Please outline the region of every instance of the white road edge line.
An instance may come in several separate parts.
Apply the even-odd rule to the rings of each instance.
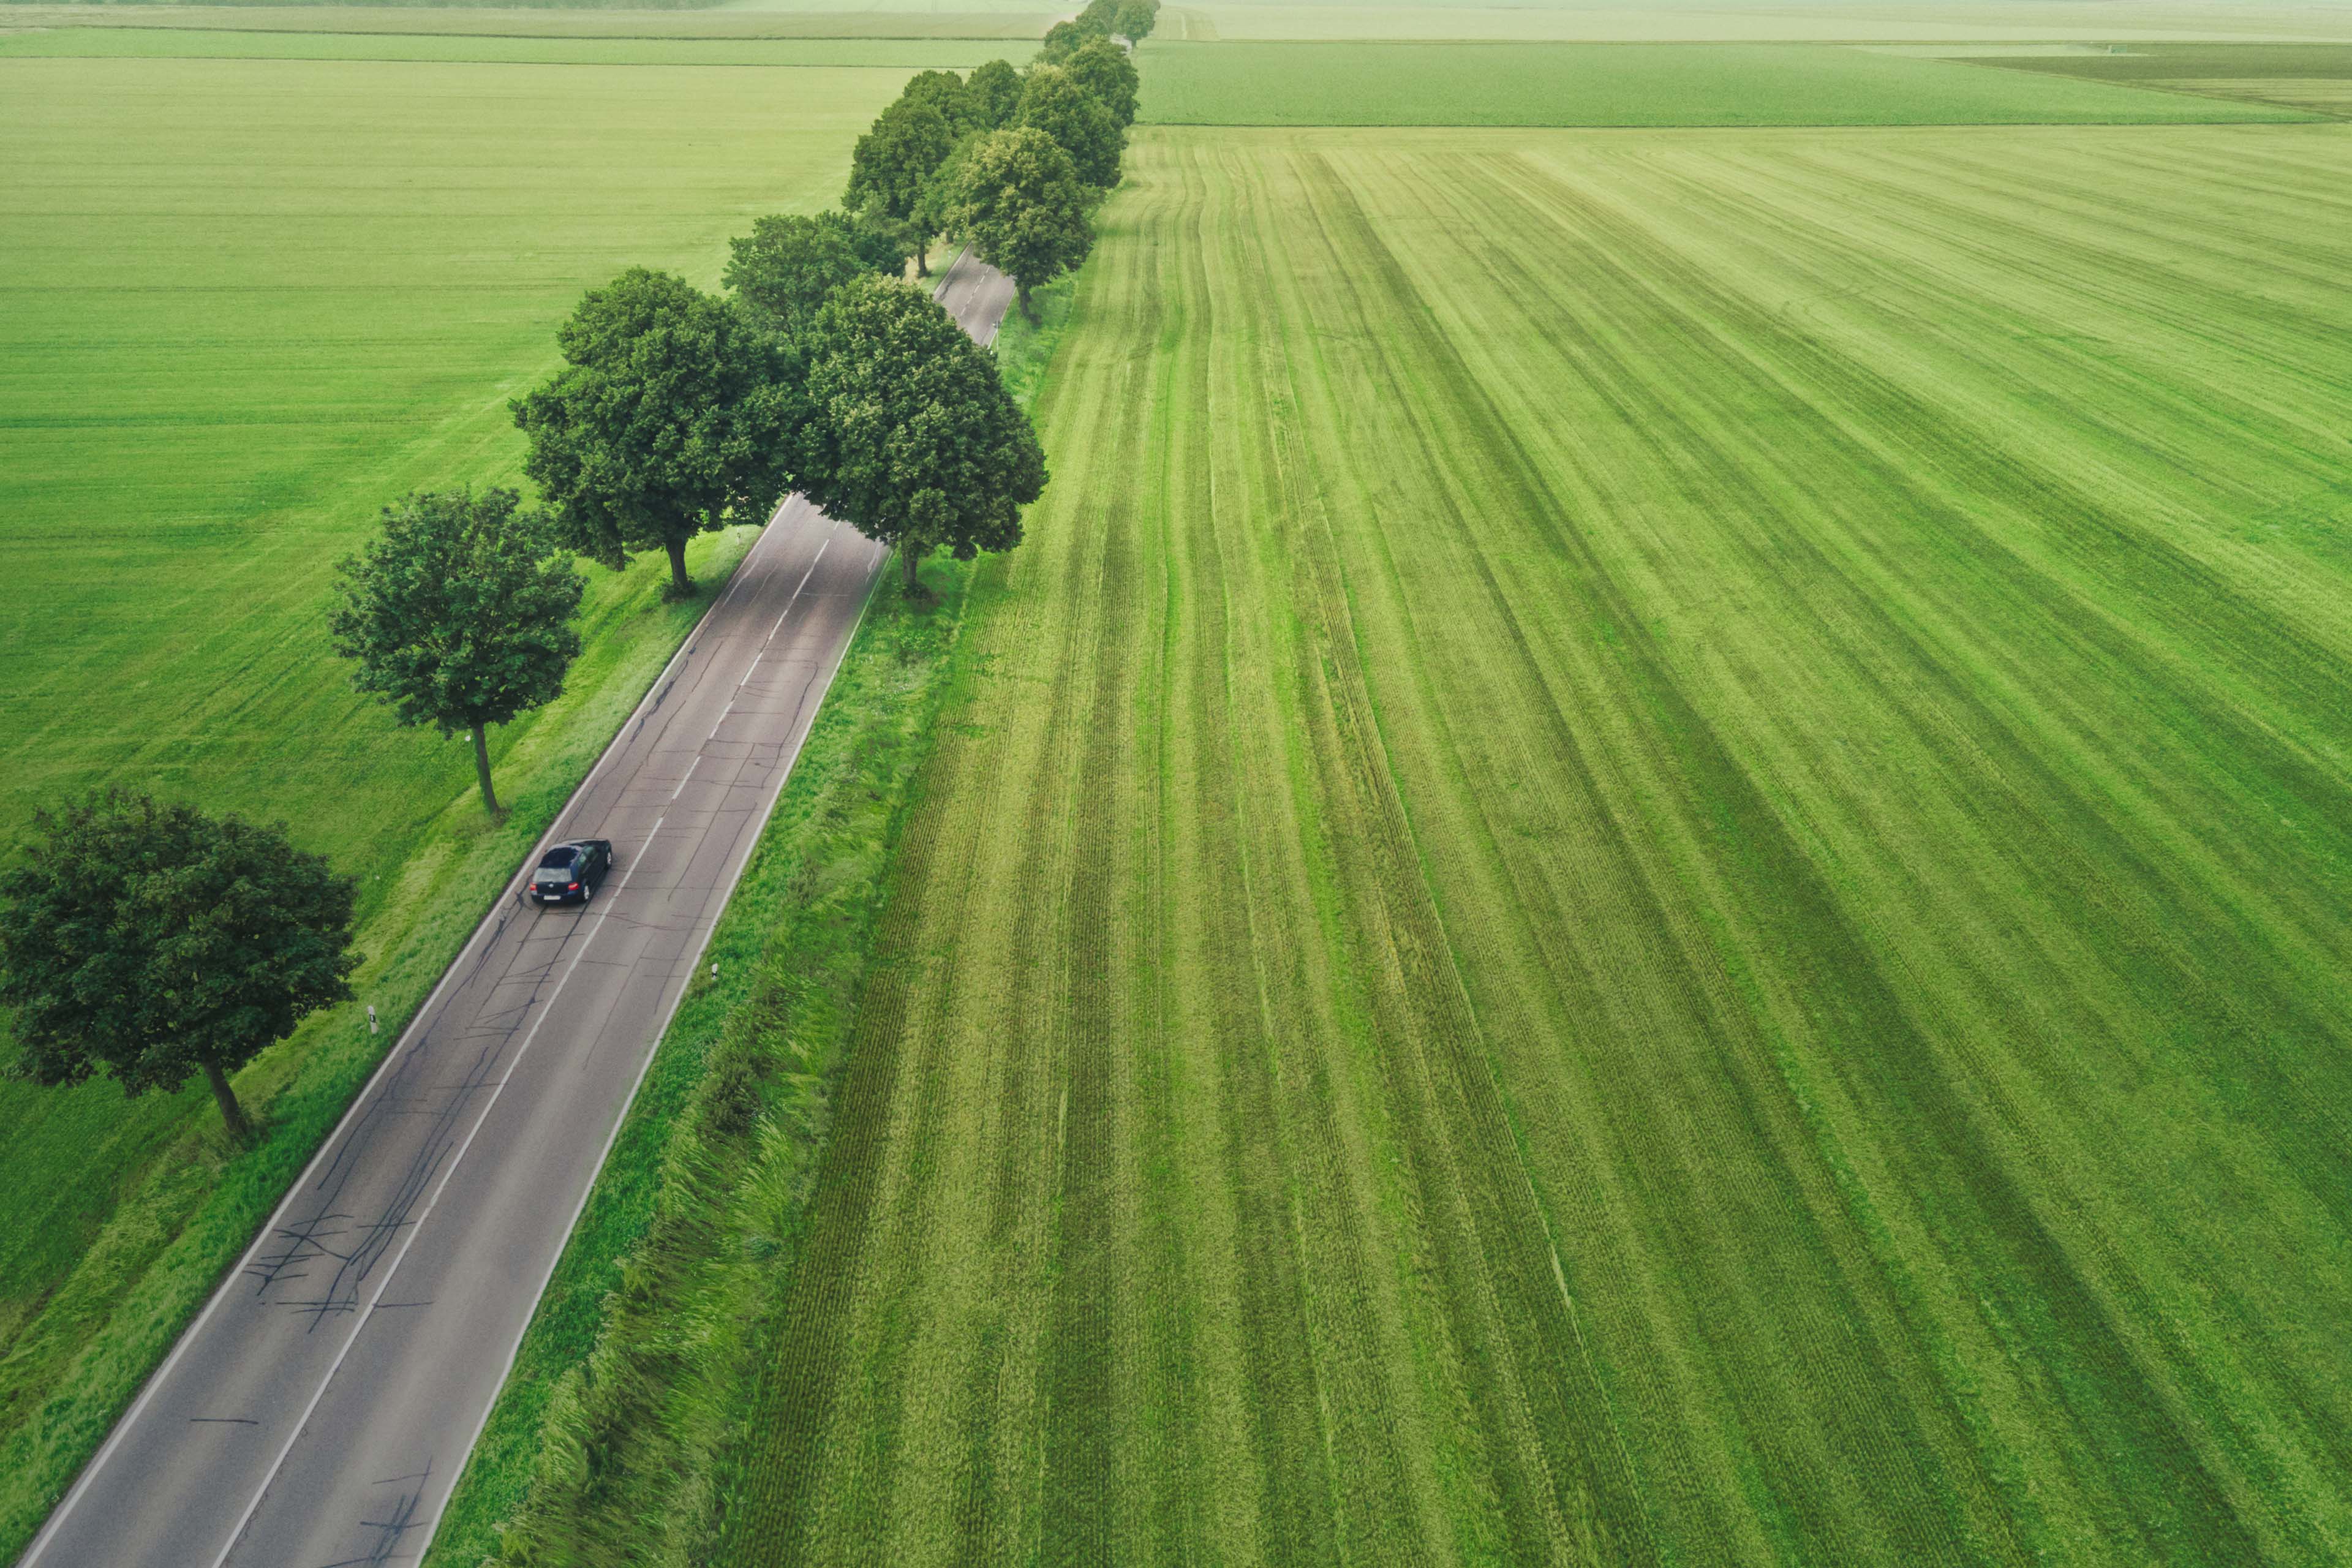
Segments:
[[[509,1060],[462,1142],[443,1168],[423,1208],[408,1222],[398,1249],[383,1273],[365,1310],[355,1317],[350,1334],[329,1367],[211,1567],[222,1568],[235,1550],[352,1349],[365,1328],[404,1260],[506,1087],[514,1079],[566,984],[609,919],[612,904],[609,900],[545,1000],[515,1055]],[[666,816],[658,819],[615,888],[613,899],[617,900],[666,821]]]
[[[445,970],[440,980],[370,1074],[369,1079],[256,1234],[233,1268],[222,1276],[197,1318],[181,1332],[164,1361],[145,1381],[137,1398],[110,1428],[107,1439],[82,1469],[18,1563],[17,1568],[33,1568],[143,1411],[265,1243],[279,1229],[278,1223],[387,1077],[386,1068],[410,1046],[454,977],[467,969],[467,960],[495,931],[492,915],[520,889],[541,854],[556,840],[563,822],[620,750],[631,726],[650,711],[679,661],[686,658],[751,567],[751,558],[770,537],[765,531],[738,565],[729,591],[688,632],[633,711],[613,736],[595,764],[551,819],[549,827],[478,923],[471,937]],[[772,526],[797,496],[797,492],[780,502],[770,521]]]

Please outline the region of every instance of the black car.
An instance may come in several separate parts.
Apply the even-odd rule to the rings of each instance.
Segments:
[[[589,902],[614,863],[612,842],[588,838],[555,846],[543,856],[527,889],[527,897],[535,903]]]

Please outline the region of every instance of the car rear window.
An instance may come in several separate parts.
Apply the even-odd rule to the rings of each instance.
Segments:
[[[541,868],[567,868],[573,865],[579,853],[574,847],[564,847],[549,851],[540,863]]]

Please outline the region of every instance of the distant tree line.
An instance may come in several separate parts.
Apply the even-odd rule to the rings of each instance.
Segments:
[[[512,405],[539,503],[507,489],[413,493],[385,510],[378,535],[341,563],[326,634],[362,692],[388,704],[397,722],[469,737],[483,807],[498,813],[487,731],[559,697],[582,641],[572,624],[585,588],[575,555],[618,572],[642,551],[667,555],[671,596],[692,595],[686,549],[696,534],[765,519],[793,489],[898,553],[906,592],[919,593],[919,563],[939,548],[967,560],[1021,542],[1021,510],[1041,495],[1048,473],[1034,428],[1001,384],[994,358],[906,274],[925,278],[935,241],[959,239],[1014,280],[1022,310],[1034,321],[1034,289],[1080,266],[1093,244],[1093,214],[1118,182],[1139,85],[1128,48],[1152,30],[1158,0],[1093,0],[1076,19],[1055,25],[1025,70],[995,59],[970,73],[919,72],[857,142],[841,211],[762,217],[731,245],[720,295],[638,267],[588,292],[556,334],[563,366]],[[349,998],[355,882],[274,827],[110,790],[38,816],[36,840],[0,880],[0,1004],[15,1009],[18,1074],[57,1085],[107,1072],[131,1094],[205,1078],[233,1139],[249,1132],[227,1078],[312,1011]]]

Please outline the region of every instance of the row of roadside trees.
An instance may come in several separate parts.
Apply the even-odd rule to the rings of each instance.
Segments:
[[[1021,510],[1043,492],[1047,469],[1032,426],[1001,384],[994,362],[906,271],[926,277],[931,243],[953,236],[1014,278],[1025,312],[1034,288],[1078,266],[1092,245],[1092,213],[1115,184],[1138,89],[1127,44],[1150,31],[1158,0],[1095,0],[1076,20],[1057,25],[1026,71],[995,60],[971,74],[920,73],[856,145],[844,211],[761,219],[733,244],[720,295],[640,267],[588,293],[557,334],[563,367],[513,406],[540,504],[509,489],[414,493],[386,510],[379,534],[341,565],[326,632],[360,690],[386,703],[398,722],[469,737],[484,808],[498,813],[487,731],[557,698],[582,642],[572,622],[585,589],[576,555],[617,571],[640,551],[665,552],[674,597],[693,594],[685,551],[697,533],[765,519],[793,489],[899,553],[905,590],[919,594],[920,561],[941,547],[964,559],[1019,543]],[[205,1077],[234,1139],[248,1131],[227,1078],[312,1011],[350,998],[356,881],[294,845],[287,831],[112,790],[41,815],[28,852],[0,879],[0,1003],[14,1009],[20,1075],[57,1085],[106,1072],[132,1094]]]
[[[1023,310],[1034,318],[1033,289],[1082,263],[1092,244],[1092,213],[1119,179],[1127,132],[1137,116],[1139,82],[1125,40],[1105,30],[1113,18],[1149,32],[1158,0],[1099,0],[1076,20],[1057,24],[1025,72],[1000,59],[977,68],[968,79],[936,69],[917,75],[856,146],[844,206],[866,233],[894,237],[914,259],[918,277],[927,276],[930,246],[941,237],[966,240],[979,256],[1015,279]]]

